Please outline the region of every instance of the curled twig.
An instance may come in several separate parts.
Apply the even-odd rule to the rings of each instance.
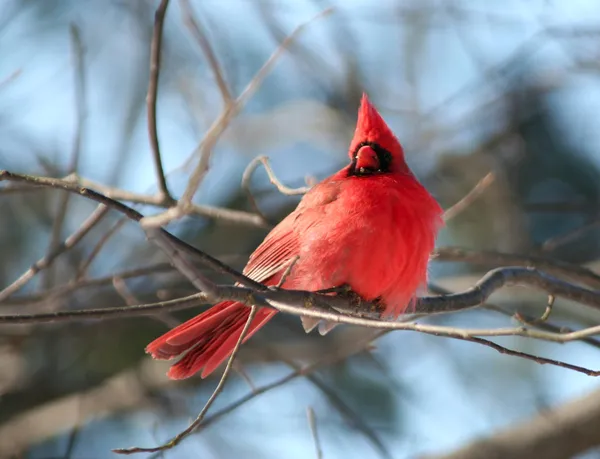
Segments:
[[[270,165],[269,160],[267,156],[258,156],[247,165],[242,177],[242,188],[245,192],[250,203],[255,212],[263,217],[266,222],[268,221],[266,217],[260,209],[250,187],[250,183],[253,175],[257,168],[262,164],[268,176],[270,181],[277,189],[282,194],[291,196],[298,195],[302,195],[306,193],[310,190],[310,187],[289,188],[278,179]]]

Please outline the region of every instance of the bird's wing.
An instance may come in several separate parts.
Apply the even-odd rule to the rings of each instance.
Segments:
[[[264,282],[279,273],[284,271],[299,253],[299,243],[298,236],[292,228],[295,217],[292,213],[285,219],[273,230],[269,234],[258,248],[252,253],[244,270],[244,274],[250,278],[258,282]]]

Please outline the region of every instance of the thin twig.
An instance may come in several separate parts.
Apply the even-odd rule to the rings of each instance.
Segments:
[[[0,90],[4,89],[7,86],[15,80],[21,75],[22,71],[21,69],[17,69],[12,73],[8,76],[2,80],[0,80]]]
[[[180,0],[180,5],[182,12],[182,18],[183,22],[198,43],[210,66],[215,78],[225,106],[229,106],[233,101],[231,93],[223,75],[222,67],[221,67],[209,41],[195,17],[188,0]]]
[[[4,170],[0,170],[0,182],[5,181],[9,181],[21,183],[30,183],[37,186],[41,186],[58,189],[63,189],[106,206],[122,214],[133,221],[140,222],[144,217],[144,215],[130,207],[90,188],[82,186],[75,182],[47,177],[42,177],[24,174],[15,173]],[[161,233],[172,241],[176,241],[179,250],[184,251],[214,270],[231,276],[242,284],[252,287],[260,291],[266,289],[266,287],[242,274],[216,259],[180,240],[164,229],[160,229]]]
[[[81,154],[81,148],[85,125],[86,111],[86,81],[84,57],[84,48],[82,44],[79,28],[75,24],[71,24],[69,28],[71,43],[74,73],[75,101],[75,126],[71,156],[67,172],[70,174],[77,171]],[[67,192],[61,192],[59,198],[59,203],[58,210],[53,222],[48,252],[54,252],[60,243],[61,236],[68,210],[71,194]],[[42,277],[41,289],[45,290],[54,284],[54,266],[51,266]]]
[[[306,379],[322,392],[327,397],[329,402],[345,417],[351,426],[361,433],[371,442],[373,446],[380,454],[384,459],[391,459],[392,456],[375,430],[368,425],[360,414],[355,412],[340,396],[337,392],[333,390],[314,374],[306,374]],[[285,363],[294,370],[300,370],[301,366],[285,356],[275,352],[279,360]],[[367,350],[373,341],[384,335],[386,331],[371,334],[364,342],[367,343],[362,350]]]
[[[139,305],[133,305],[118,307],[99,308],[69,311],[59,311],[46,313],[7,315],[0,315],[0,325],[5,324],[49,323],[60,322],[80,321],[96,319],[118,319],[130,317],[150,316],[164,312],[173,312],[186,309],[194,308],[207,303],[206,296],[202,293],[195,294],[175,299]]]
[[[95,259],[97,257],[104,246],[112,236],[116,234],[121,227],[127,222],[127,218],[123,217],[118,220],[109,230],[105,232],[93,248],[87,258],[83,261],[78,269],[75,279],[81,279],[85,277],[90,266]]]
[[[577,340],[600,333],[600,325],[566,333],[559,333],[520,326],[500,328],[461,328],[406,322],[384,321],[380,319],[349,315],[355,313],[355,306],[350,304],[348,299],[317,294],[312,292],[288,290],[268,290],[259,291],[242,287],[223,285],[218,285],[214,288],[219,294],[215,301],[231,300],[248,305],[258,304],[262,306],[271,307],[286,313],[381,330],[403,330],[421,332],[441,336],[478,337],[501,336],[520,336],[555,342],[564,343]],[[492,293],[507,285],[519,284],[532,286],[548,291],[557,296],[566,298],[596,307],[600,307],[600,292],[588,290],[577,287],[533,269],[508,267],[495,269],[489,272],[471,288],[459,293],[440,296],[420,298],[417,302],[418,310],[434,312],[451,311],[474,307],[485,302]],[[206,301],[206,294],[197,294],[182,299],[144,305],[88,310],[55,312],[36,314],[0,315],[0,324],[34,323],[67,321],[85,318],[104,318],[131,317],[139,315],[147,315],[158,310],[169,311],[193,307]],[[320,302],[346,314],[334,313],[321,309],[317,306]]]
[[[519,315],[524,322],[542,330],[558,334],[570,333],[574,331],[574,330],[564,326],[556,325],[547,321],[541,322],[533,317],[524,314],[520,312]],[[481,305],[481,308],[504,315],[506,317],[510,318],[514,317],[514,313],[496,305],[486,302]],[[428,288],[430,291],[439,295],[445,295],[455,293],[436,284],[429,283]],[[600,349],[600,341],[590,337],[584,337],[579,340],[596,348]],[[427,316],[427,314],[420,314],[412,320],[416,320]]]
[[[549,239],[544,242],[541,248],[543,252],[550,252],[555,250],[559,247],[576,240],[583,236],[585,233],[598,227],[600,227],[600,219],[597,219],[590,222],[564,234],[554,237]]]
[[[232,118],[236,116],[250,98],[256,91],[281,55],[306,27],[311,23],[331,13],[334,9],[328,8],[305,23],[300,25],[282,42],[257,73],[237,99],[230,106],[226,107],[221,114],[208,130],[206,135],[195,150],[193,156],[199,156],[198,164],[192,173],[178,206],[179,210],[168,211],[145,221],[147,226],[161,226],[175,218],[180,218],[186,213],[199,186],[207,171],[211,152],[218,139],[228,126]]]
[[[61,243],[50,252],[36,262],[16,280],[5,288],[0,291],[0,302],[2,302],[25,286],[37,273],[52,265],[53,261],[60,255],[66,252],[76,245],[83,238],[98,224],[108,211],[108,207],[100,203],[88,218],[83,222],[81,226]]]
[[[113,279],[113,286],[115,290],[128,306],[133,306],[139,304],[139,301],[127,286],[125,282],[122,278],[115,276]]]
[[[166,235],[165,232],[155,228],[145,228],[146,234],[148,239],[161,249],[177,270],[187,278],[199,291],[204,292],[210,301],[218,297],[218,292],[215,284],[202,274],[196,267],[178,248],[175,242]]]
[[[291,188],[286,186],[278,179],[271,166],[267,156],[259,156],[254,159],[247,167],[244,173],[245,180],[242,182],[248,185],[253,173],[261,163],[263,165],[271,184],[273,184],[281,194],[292,196],[299,195],[303,195],[310,191],[311,187],[307,186],[295,188]]]
[[[224,407],[210,416],[206,417],[201,427],[205,428],[241,406],[261,395],[286,384],[300,377],[310,375],[322,367],[326,367],[347,358],[364,350],[365,346],[369,345],[374,338],[372,336],[367,339],[354,342],[350,345],[333,353],[327,354],[324,357],[309,365],[304,367],[299,367],[294,371],[276,381],[257,388],[246,395]]]
[[[114,449],[113,452],[120,454],[131,454],[141,452],[154,452],[167,450],[176,446],[184,439],[196,430],[202,423],[208,411],[216,399],[223,390],[238,351],[243,341],[258,310],[258,306],[252,306],[247,320],[238,339],[217,386],[201,411],[193,422],[184,430],[178,434],[165,444],[155,447],[146,448],[140,447],[136,447],[121,449]]]
[[[530,267],[535,267],[555,276],[568,279],[588,285],[596,289],[600,289],[600,276],[590,269],[582,266],[548,257],[536,255],[523,255],[491,251],[483,251],[453,247],[443,247],[435,250],[431,258],[436,261],[458,261],[490,267],[504,266],[508,265]]]
[[[323,455],[320,443],[317,426],[315,413],[310,405],[307,409],[307,416],[309,427],[315,448],[316,454],[316,459],[322,459]]]
[[[443,217],[446,222],[452,219],[472,205],[473,202],[482,195],[485,190],[494,182],[495,177],[493,173],[489,172],[476,184],[474,188],[470,191],[459,201],[445,211]]]
[[[269,290],[202,252],[189,246],[166,231],[159,229],[160,240],[166,240],[178,250],[194,255],[209,266],[227,273],[250,288],[211,285],[210,295],[214,301],[233,300],[245,304],[273,307],[283,312],[317,318],[337,323],[344,323],[385,330],[408,330],[452,337],[512,336],[523,336],[556,342],[568,342],[600,333],[600,325],[568,333],[556,333],[522,327],[487,329],[464,329],[420,324],[412,322],[391,322],[340,314],[320,309],[319,305],[323,304],[348,314],[364,314],[364,311],[356,310],[356,306],[348,303],[348,299],[320,295],[309,292],[282,290]],[[523,284],[539,288],[554,296],[567,298],[600,309],[600,292],[579,287],[531,268],[508,267],[492,270],[470,289],[458,294],[420,298],[417,303],[417,311],[441,312],[459,310],[483,304],[493,292],[507,285]],[[88,189],[63,181],[11,173],[0,169],[0,180],[10,180],[66,189],[103,204],[124,214],[133,220],[140,221],[143,216],[135,210]],[[147,304],[139,307],[111,308],[107,310],[79,311],[9,316],[0,316],[0,323],[18,323],[66,320],[85,317],[129,316],[148,313]],[[192,305],[179,303],[178,308]],[[589,375],[597,375],[595,371],[589,370]],[[370,308],[366,301],[363,306]]]
[[[87,77],[85,69],[85,49],[82,42],[79,28],[74,24],[70,24],[70,31],[74,71],[75,101],[75,110],[76,114],[75,123],[75,133],[72,146],[71,161],[68,170],[69,174],[77,171],[81,154],[81,149],[85,131],[85,125],[87,116],[86,87]]]
[[[241,185],[242,188],[246,193],[248,199],[255,212],[263,217],[265,221],[268,221],[266,216],[262,213],[254,196],[251,190],[251,180],[254,173],[261,164],[263,165],[271,183],[276,187],[279,192],[285,195],[302,195],[306,193],[310,190],[310,187],[289,188],[280,181],[276,176],[270,165],[269,160],[267,156],[259,156],[250,162],[243,173]]]
[[[491,348],[502,354],[513,356],[533,361],[539,364],[548,364],[579,372],[591,376],[600,376],[600,371],[593,371],[586,368],[561,361],[538,356],[528,353],[509,349],[494,342],[483,338],[475,337],[470,337],[466,338],[457,336],[453,336],[450,338],[477,343]]]
[[[154,25],[151,43],[150,58],[150,75],[146,100],[147,106],[147,125],[159,190],[159,200],[165,201],[169,207],[175,203],[169,192],[162,163],[157,128],[157,121],[156,117],[157,107],[158,84],[160,71],[163,28],[167,8],[169,4],[169,0],[162,0],[155,13]]]
[[[101,184],[75,174],[71,174],[61,179],[46,177],[46,178],[53,181],[60,180],[96,190],[105,196],[112,199],[132,203],[164,208],[168,208],[170,206],[163,200],[156,196],[132,192]],[[243,211],[204,205],[193,204],[188,210],[189,214],[207,218],[228,221],[235,223],[264,228],[271,227],[258,215]],[[11,185],[0,188],[0,194],[41,190],[40,185],[30,181],[30,182],[15,186]]]

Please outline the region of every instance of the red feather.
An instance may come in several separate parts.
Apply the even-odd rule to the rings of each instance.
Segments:
[[[298,257],[284,283],[284,288],[314,291],[349,284],[352,290],[368,301],[379,299],[385,306],[384,314],[395,318],[410,307],[418,291],[426,282],[428,258],[433,249],[437,233],[442,224],[442,210],[434,199],[412,174],[406,163],[401,145],[367,97],[363,95],[354,137],[349,152],[351,163],[342,170],[313,187],[303,198],[295,210],[274,228],[251,256],[244,272],[249,277],[266,285],[276,285],[288,266]],[[171,359],[185,354],[167,373],[173,379],[187,378],[203,368],[202,377],[209,375],[230,355],[249,316],[249,309],[239,302],[221,302],[201,314],[168,332],[148,345],[146,351],[158,359]],[[259,309],[244,340],[248,339],[276,314],[275,310]]]

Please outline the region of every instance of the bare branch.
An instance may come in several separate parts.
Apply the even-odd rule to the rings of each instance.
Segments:
[[[583,236],[587,232],[600,226],[600,219],[596,219],[566,233],[549,239],[544,242],[542,246],[542,251],[546,252],[550,252],[555,250],[559,247],[570,242],[572,242]]]
[[[205,136],[192,155],[199,157],[198,164],[192,173],[182,197],[176,209],[172,209],[159,215],[147,218],[143,224],[149,226],[161,226],[174,219],[182,217],[188,212],[194,195],[207,171],[211,153],[218,139],[228,126],[232,118],[236,116],[248,100],[256,91],[264,79],[270,72],[273,66],[280,56],[308,25],[318,19],[330,14],[333,10],[329,8],[320,13],[305,23],[299,26],[282,42],[257,73],[237,99],[230,106],[226,106],[222,113],[209,128]]]
[[[455,247],[444,247],[438,249],[432,254],[432,258],[437,261],[460,261],[492,267],[507,265],[531,267],[535,267],[558,277],[562,277],[594,287],[596,289],[600,289],[600,275],[587,268],[578,265],[547,257],[532,255],[522,255],[488,251],[479,251]]]
[[[495,177],[493,173],[489,172],[476,184],[474,188],[459,201],[445,211],[443,217],[446,222],[454,218],[472,205],[473,202],[482,195],[485,190],[494,182]]]
[[[309,426],[315,447],[316,453],[316,459],[322,459],[323,455],[321,447],[318,433],[316,417],[313,409],[309,406],[307,409],[307,417]]]
[[[86,187],[80,186],[75,182],[52,178],[13,173],[5,170],[0,170],[0,182],[5,181],[9,181],[21,183],[30,183],[37,186],[42,186],[50,188],[63,189],[104,205],[124,215],[133,221],[140,222],[144,216],[139,212],[111,198]],[[252,280],[218,260],[180,240],[164,229],[159,230],[166,235],[171,241],[176,241],[179,249],[193,256],[200,261],[218,272],[231,275],[235,279],[242,284],[252,287],[258,290],[266,289],[263,285]]]
[[[70,163],[68,167],[68,173],[74,173],[77,171],[81,154],[81,147],[86,115],[86,108],[85,93],[86,81],[84,59],[84,51],[79,30],[75,24],[71,24],[69,29],[70,33],[73,61],[75,86],[75,109],[76,115],[75,128]],[[50,253],[56,250],[60,243],[61,234],[63,230],[65,220],[68,210],[71,194],[66,192],[61,192],[60,197],[58,211],[53,223],[48,252]],[[46,289],[54,283],[54,274],[53,265],[46,272],[42,279],[41,289]]]
[[[74,24],[70,24],[70,32],[74,72],[75,90],[75,104],[76,120],[75,131],[72,148],[71,161],[68,169],[68,173],[73,173],[77,171],[81,154],[81,147],[84,135],[85,123],[87,117],[86,88],[86,84],[87,78],[85,70],[85,49],[82,42],[79,28]]]
[[[127,220],[124,216],[118,220],[109,230],[105,232],[93,248],[88,257],[83,262],[78,269],[76,276],[75,275],[76,279],[81,279],[86,275],[87,271],[92,263],[98,255],[104,246],[112,236],[116,234],[120,228],[124,225]]]
[[[201,424],[211,406],[222,391],[224,387],[241,344],[244,340],[258,309],[255,305],[252,305],[249,315],[237,341],[230,357],[229,358],[223,374],[213,393],[201,411],[193,422],[184,430],[178,434],[168,442],[160,446],[148,448],[136,447],[121,449],[114,449],[113,452],[120,454],[131,454],[141,452],[155,452],[168,450],[178,445],[184,439],[194,432]]]
[[[547,358],[520,351],[516,351],[505,347],[486,339],[475,337],[471,337],[465,338],[457,336],[453,336],[450,338],[461,340],[468,341],[484,345],[493,349],[502,354],[521,358],[533,361],[539,364],[547,364],[560,367],[582,373],[591,376],[596,376],[600,375],[600,371],[592,371],[586,368],[561,361]]]
[[[235,301],[248,305],[265,305],[289,314],[312,317],[337,323],[342,323],[382,330],[407,330],[442,336],[465,338],[473,337],[506,336],[520,336],[561,343],[573,341],[600,333],[600,325],[572,332],[558,333],[521,326],[489,329],[483,328],[459,328],[407,322],[386,321],[361,316],[372,314],[369,303],[362,303],[368,312],[357,311],[354,304],[349,304],[347,298],[323,295],[311,292],[288,290],[266,290],[258,291],[244,287],[216,285],[217,296],[212,301]],[[531,268],[508,267],[492,270],[471,288],[461,293],[432,297],[420,298],[417,303],[417,310],[433,312],[460,310],[482,304],[495,291],[505,286],[516,284],[527,285],[551,292],[555,296],[568,298],[596,308],[600,308],[600,292],[580,288]],[[206,294],[197,294],[185,298],[146,305],[130,306],[125,307],[24,315],[0,315],[0,324],[51,322],[66,321],[85,318],[100,318],[129,317],[148,314],[159,310],[163,312],[192,307],[206,300]],[[319,302],[346,315],[319,309]]]
[[[310,187],[289,188],[279,181],[271,167],[267,156],[260,156],[252,160],[246,168],[242,177],[242,188],[246,193],[249,201],[255,212],[263,217],[266,222],[267,219],[260,209],[250,187],[252,176],[261,163],[263,165],[271,183],[276,187],[279,192],[285,195],[302,195],[306,193],[310,190]]]
[[[59,256],[72,248],[92,230],[102,219],[108,211],[108,207],[102,204],[100,204],[75,232],[70,235],[63,243],[58,245],[51,251],[32,265],[28,270],[12,283],[0,292],[0,302],[2,302],[25,286],[37,273],[52,265],[53,261]]]
[[[167,207],[176,204],[169,192],[162,163],[157,128],[157,121],[156,117],[157,107],[157,98],[161,59],[161,50],[164,21],[169,0],[162,0],[155,13],[154,25],[151,43],[150,58],[150,75],[146,100],[147,106],[147,121],[150,144],[152,149],[153,157],[159,190],[158,200],[166,203]]]
[[[162,229],[146,229],[164,250],[178,269],[206,293],[193,299],[210,297],[211,301],[234,300],[250,306],[273,307],[283,312],[320,319],[335,323],[344,323],[386,330],[409,330],[442,336],[464,338],[489,336],[521,336],[557,342],[566,342],[580,339],[600,333],[600,326],[567,333],[560,333],[530,328],[525,326],[493,329],[467,329],[419,324],[415,322],[390,322],[379,320],[376,306],[363,302],[358,305],[343,296],[335,297],[308,292],[277,289],[273,290],[251,280],[201,251],[195,249]],[[443,312],[456,311],[482,304],[495,291],[505,286],[519,284],[535,287],[557,297],[564,297],[595,308],[600,308],[600,292],[583,288],[558,279],[532,268],[506,267],[490,271],[473,287],[461,293],[418,299],[417,312]],[[28,315],[0,316],[0,324],[67,320],[86,317],[124,317],[156,311],[157,304],[101,310],[62,312]],[[66,189],[103,204],[124,214],[129,218],[138,222],[144,217],[139,212],[89,189],[65,181],[22,175],[0,170],[0,180],[10,180]],[[219,286],[199,275],[183,253],[189,254],[196,257],[208,266],[231,275],[238,281],[251,288]],[[176,303],[174,307],[192,306],[192,303]],[[162,312],[169,310],[164,301],[160,306]],[[596,371],[586,370],[589,375],[598,375]]]
[[[261,395],[286,384],[300,377],[310,375],[319,369],[343,360],[362,351],[371,343],[374,337],[370,335],[367,339],[363,339],[351,342],[349,346],[345,346],[333,352],[326,353],[324,357],[313,363],[304,367],[299,367],[294,371],[276,381],[257,388],[246,395],[226,406],[217,412],[206,418],[202,424],[201,428],[205,428],[241,406]]]
[[[164,232],[154,228],[145,228],[148,239],[161,249],[171,262],[174,267],[182,274],[200,291],[205,293],[210,301],[218,296],[218,291],[216,285],[211,281],[200,273],[189,259],[179,251],[175,243]]]
[[[140,204],[165,208],[170,207],[159,197],[138,193],[107,186],[79,176],[72,174],[62,179],[46,178],[55,181],[60,180],[96,190],[109,198],[120,201],[125,201],[134,204]],[[258,215],[247,212],[204,205],[200,205],[192,204],[188,211],[189,215],[194,215],[212,219],[217,219],[235,223],[265,228],[270,226]],[[6,187],[0,188],[0,194],[4,194],[39,190],[40,184],[31,182],[16,186],[10,185]]]
[[[96,387],[83,392],[62,397],[31,409],[19,415],[7,423],[0,425],[0,456],[4,457],[25,448],[29,445],[69,430],[76,422],[77,418],[86,419],[92,418],[99,419],[115,412],[138,408],[149,402],[144,395],[149,390],[157,390],[167,387],[172,381],[167,378],[162,366],[149,359],[144,361],[137,367],[117,374]],[[324,356],[312,364],[271,383],[261,386],[206,418],[197,431],[206,427],[248,402],[269,391],[326,366],[345,359],[363,350],[374,339],[371,335],[367,340],[353,340],[346,346],[327,351]],[[79,405],[82,409],[78,416],[74,416]]]
[[[188,0],[180,0],[180,5],[182,12],[183,22],[196,40],[205,56],[214,75],[225,106],[231,105],[233,101],[231,93],[223,75],[222,69],[208,39],[196,20]]]
[[[5,89],[3,88],[7,86],[11,83],[21,75],[22,71],[21,69],[17,69],[9,75],[0,81],[0,90]]]

